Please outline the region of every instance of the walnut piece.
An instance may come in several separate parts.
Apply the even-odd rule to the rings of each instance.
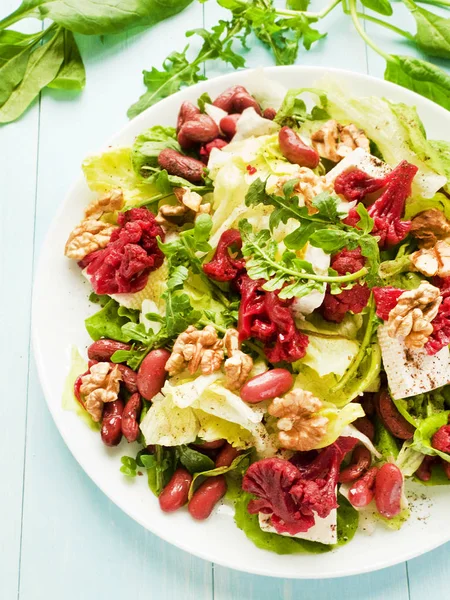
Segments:
[[[319,176],[312,170],[306,167],[301,167],[295,177],[298,181],[293,189],[293,193],[303,199],[305,205],[310,209],[310,212],[317,212],[315,208],[313,207],[312,202],[315,197],[323,192],[333,192],[333,184],[327,182],[325,177]],[[279,195],[283,195],[283,187],[286,182],[293,178],[290,176],[278,178],[275,194]]]
[[[228,356],[224,364],[224,368],[226,376],[226,384],[229,389],[239,389],[244,384],[250,373],[253,367],[253,359],[248,355],[241,351],[239,347],[239,334],[237,330],[231,328],[226,331],[223,342]]]
[[[104,403],[116,401],[118,397],[120,382],[122,378],[119,368],[116,364],[113,368],[109,362],[99,362],[91,367],[89,373],[82,377],[82,383],[80,387],[80,392],[84,398],[85,407],[95,422],[100,422],[102,415]]]
[[[419,248],[431,248],[440,240],[450,240],[450,223],[439,209],[431,209],[422,212],[415,216],[411,222],[411,233],[418,241]]]
[[[113,190],[92,202],[85,210],[85,218],[74,229],[69,236],[65,246],[65,255],[69,258],[79,261],[89,254],[106,246],[109,242],[112,233],[117,226],[100,220],[104,213],[112,212],[122,209],[124,202],[123,195],[121,190]]]
[[[436,276],[443,277],[450,277],[450,244],[443,240],[439,240],[432,248],[424,248],[411,254],[410,258],[413,265],[416,270],[428,277]]]
[[[193,326],[189,326],[186,331],[180,334],[175,341],[172,353],[165,366],[165,370],[168,371],[170,376],[177,374],[187,368],[192,375],[200,368],[202,374],[207,375],[217,371],[220,367],[224,358],[223,341],[218,338],[216,330],[211,325],[207,325],[203,330],[198,330]]]
[[[329,120],[319,130],[312,134],[311,139],[314,147],[319,153],[321,157],[328,159],[334,162],[338,162],[354,150],[359,147],[369,151],[370,149],[370,142],[364,132],[352,124],[344,126],[333,120]]]
[[[388,321],[388,335],[393,338],[399,337],[403,338],[407,347],[416,349],[423,348],[433,330],[432,321],[436,316],[442,300],[439,289],[427,282],[422,282],[417,289],[404,292],[399,298],[395,307],[390,311]]]
[[[179,188],[174,188],[174,193],[179,203],[178,205],[164,205],[160,207],[156,217],[156,221],[167,230],[175,229],[184,223],[194,221],[198,214],[209,213],[211,209],[210,203],[202,204],[202,197],[196,192],[184,187]]]
[[[112,233],[116,228],[115,226],[98,220],[90,219],[85,219],[72,231],[66,243],[65,250],[65,255],[69,258],[79,261],[86,257],[90,253],[105,247],[109,242]]]
[[[310,392],[298,388],[293,390],[282,398],[276,397],[268,407],[269,414],[278,418],[277,425],[279,430],[278,437],[280,443],[283,448],[299,451],[308,451],[316,448],[327,432],[328,418],[316,414],[323,406],[323,402]]]
[[[114,189],[90,203],[85,210],[85,218],[93,218],[98,219],[105,213],[118,211],[122,209],[124,204],[123,192],[119,189]]]

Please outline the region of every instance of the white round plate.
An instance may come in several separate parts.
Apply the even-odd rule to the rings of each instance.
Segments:
[[[234,524],[231,510],[223,507],[205,522],[195,522],[184,509],[170,516],[161,512],[157,501],[148,488],[144,477],[129,482],[119,471],[121,455],[132,454],[125,441],[113,451],[103,445],[98,434],[92,431],[73,413],[62,410],[61,399],[65,376],[68,371],[72,344],[84,350],[90,342],[83,323],[84,318],[98,309],[86,300],[90,290],[75,262],[67,260],[63,253],[68,234],[81,219],[84,207],[92,196],[81,176],[66,198],[51,227],[42,250],[34,289],[33,310],[33,341],[40,379],[50,411],[65,442],[84,470],[107,496],[132,518],[146,528],[167,541],[191,553],[224,566],[257,574],[293,578],[328,578],[368,572],[395,564],[424,553],[449,540],[448,513],[449,492],[447,487],[416,488],[429,496],[428,501],[413,505],[411,518],[400,531],[389,531],[380,526],[371,537],[358,533],[353,541],[338,550],[320,555],[279,555],[256,548]],[[352,96],[373,95],[416,106],[431,139],[450,139],[450,113],[420,96],[381,80],[341,70],[292,66],[267,68],[265,74],[287,87],[313,87],[315,82],[326,74],[330,74],[344,84]],[[245,84],[249,72],[242,71],[201,83],[182,91],[153,106],[133,120],[110,141],[111,145],[131,145],[135,136],[148,127],[156,124],[174,125],[180,104],[185,100],[195,101],[204,91],[214,97],[233,84]]]

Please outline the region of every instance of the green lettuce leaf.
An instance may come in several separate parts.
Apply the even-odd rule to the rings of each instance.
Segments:
[[[392,459],[396,459],[399,453],[399,448],[396,439],[384,426],[378,418],[375,423],[375,438],[374,442],[375,446],[382,456],[384,462],[388,462],[392,460]]]
[[[62,397],[62,408],[65,410],[74,412],[92,429],[96,431],[100,430],[101,424],[94,422],[88,412],[81,407],[74,394],[74,383],[78,376],[85,373],[88,367],[87,362],[80,354],[77,348],[74,345],[71,350],[71,367],[65,381]]]
[[[262,531],[259,525],[258,515],[249,515],[247,508],[248,504],[254,496],[242,491],[235,502],[235,523],[255,545],[259,548],[280,554],[321,553],[326,552],[343,545],[350,541],[354,536],[358,526],[359,517],[358,513],[342,495],[338,494],[337,527],[338,544],[330,546],[319,543]]]
[[[450,462],[450,454],[442,452],[432,447],[431,442],[432,437],[438,430],[442,426],[447,424],[450,412],[449,410],[433,414],[420,422],[415,432],[411,448],[426,455],[434,456],[438,456],[447,462]]]
[[[123,342],[128,342],[132,338],[121,328],[130,323],[137,323],[139,316],[139,312],[134,310],[128,309],[119,305],[115,300],[111,299],[103,306],[102,309],[86,319],[85,320],[85,326],[91,338],[95,341],[103,337]]]
[[[161,151],[168,148],[181,152],[181,149],[178,143],[175,128],[171,127],[165,127],[157,125],[148,129],[136,137],[135,141],[132,148],[131,155],[132,164],[136,173],[144,177],[148,176],[149,173],[145,171],[145,167],[158,167],[158,157]]]
[[[450,201],[447,196],[441,193],[437,193],[434,197],[429,199],[418,197],[409,199],[406,205],[405,212],[405,219],[411,219],[418,214],[423,211],[431,209],[437,209],[444,213],[447,218],[450,219]]]
[[[131,149],[126,147],[113,147],[101,154],[97,155],[91,155],[84,160],[82,166],[86,181],[91,190],[103,194],[115,189],[121,189],[123,193],[126,205],[131,205],[142,203],[159,193],[159,191],[153,184],[149,184],[135,173],[132,162]]]

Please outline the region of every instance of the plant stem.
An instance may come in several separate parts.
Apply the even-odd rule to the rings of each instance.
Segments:
[[[349,8],[351,17],[356,30],[361,37],[366,43],[369,46],[377,53],[383,57],[386,61],[391,62],[393,60],[391,56],[376,45],[366,33],[359,20],[356,5],[356,0],[349,0]]]
[[[406,38],[411,41],[415,39],[413,35],[407,31],[397,27],[383,20],[377,18],[370,15],[367,15],[363,13],[357,12],[356,14],[358,18],[362,18],[362,19],[370,21],[386,28]],[[350,11],[344,10],[345,14],[350,14]]]
[[[323,18],[329,14],[336,6],[342,2],[342,0],[334,0],[321,11],[316,13],[312,12],[303,11],[299,11],[284,9],[275,9],[276,13],[281,16],[293,17],[297,16],[302,15],[309,19],[319,20]]]
[[[450,0],[417,0],[418,3],[423,4],[428,4],[434,6],[439,6],[450,7]]]
[[[367,349],[371,342],[374,329],[375,303],[372,295],[369,301],[370,310],[369,310],[366,330],[361,345],[357,354],[349,367],[343,376],[336,385],[331,388],[330,393],[335,393],[343,389],[348,382],[355,376],[359,367],[365,356]]]

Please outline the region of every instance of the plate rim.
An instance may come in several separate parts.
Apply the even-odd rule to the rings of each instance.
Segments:
[[[37,370],[39,382],[45,398],[45,402],[57,429],[69,451],[82,469],[101,492],[123,512],[145,529],[170,544],[190,554],[212,563],[241,572],[262,576],[292,579],[325,579],[347,577],[376,571],[406,562],[430,551],[450,541],[450,530],[446,538],[415,549],[411,544],[411,550],[402,554],[399,558],[380,560],[365,567],[348,568],[343,574],[325,570],[320,573],[309,575],[292,571],[283,573],[267,572],[256,568],[237,565],[231,560],[211,558],[206,551],[192,550],[187,543],[164,534],[163,528],[152,528],[144,522],[136,511],[127,507],[121,499],[113,498],[102,483],[97,480],[94,471],[79,453],[59,424],[59,417],[49,398],[53,395],[44,373],[45,358],[41,352],[38,337],[37,324],[38,302],[41,273],[45,267],[44,256],[51,246],[52,234],[72,194],[84,179],[81,175],[69,186],[64,198],[59,204],[46,231],[40,250],[34,274],[31,315],[31,337],[33,354]],[[327,75],[342,76],[352,79],[373,82],[379,87],[380,91],[400,88],[402,92],[411,98],[411,104],[417,98],[431,109],[445,118],[450,119],[449,112],[432,101],[412,91],[392,83],[367,74],[345,69],[322,66],[298,65],[286,65],[245,69],[211,78],[183,89],[151,106],[126,124],[95,152],[87,152],[85,156],[104,151],[107,147],[111,146],[129,130],[131,125],[138,126],[142,121],[144,128],[147,115],[157,107],[161,108],[169,100],[184,96],[186,90],[198,90],[200,94],[208,89],[212,82],[226,84],[240,77],[263,71],[269,78],[274,73],[282,71],[311,72],[316,73],[318,78]]]

